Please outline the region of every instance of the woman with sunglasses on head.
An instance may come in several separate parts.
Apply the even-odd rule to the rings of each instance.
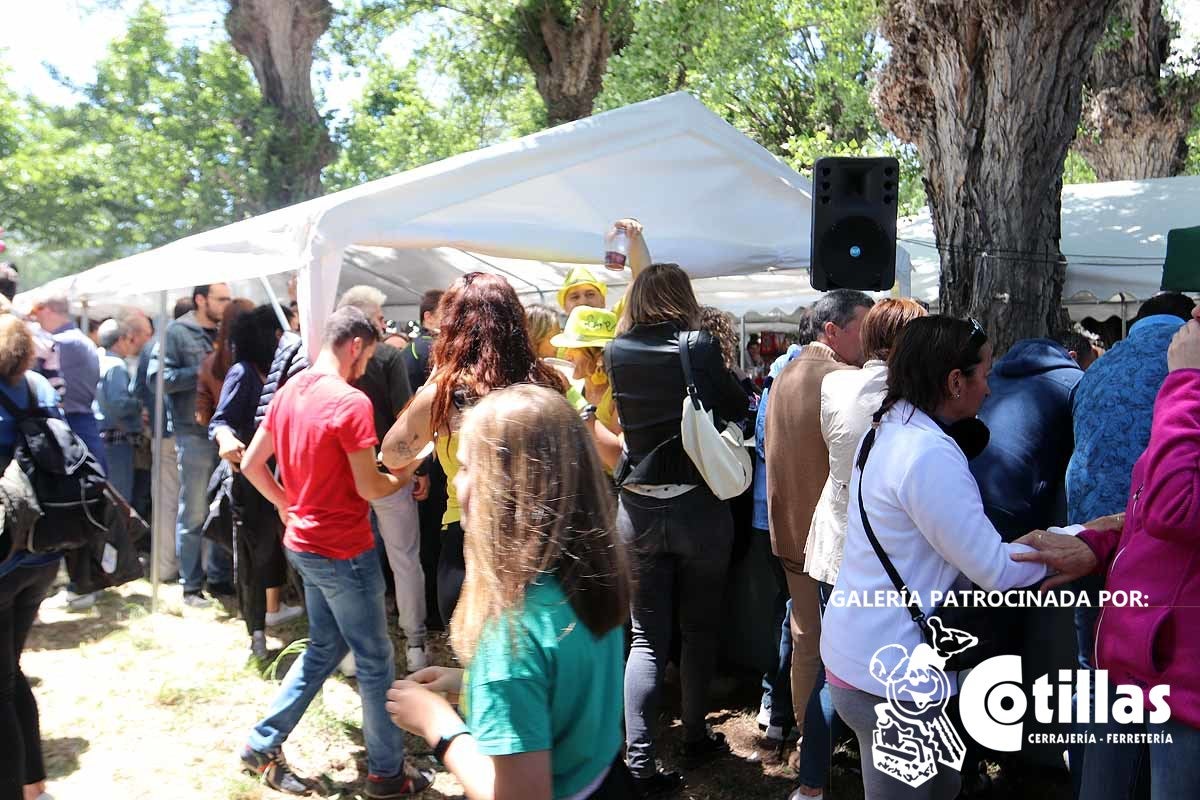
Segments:
[[[525,311],[511,285],[501,276],[484,273],[469,273],[456,280],[442,296],[439,303],[440,333],[432,348],[433,371],[385,437],[380,453],[381,462],[390,470],[398,471],[425,457],[425,449],[431,444],[446,475],[448,495],[437,575],[438,607],[443,620],[449,623],[460,593],[465,574],[461,509],[453,482],[457,471],[458,433],[463,413],[493,391],[519,383],[533,383],[565,393],[566,382],[553,367],[538,359],[529,336]]]
[[[932,315],[907,322],[887,361],[887,394],[859,451],[849,488],[848,525],[840,571],[822,623],[821,653],[835,709],[856,734],[862,754],[865,800],[909,799],[948,800],[959,793],[961,773],[939,762],[936,775],[915,787],[873,766],[873,736],[878,723],[876,707],[890,695],[907,716],[933,722],[957,690],[956,673],[949,673],[944,687],[931,682],[917,661],[930,653],[922,630],[902,602],[869,608],[863,600],[896,593],[895,585],[869,537],[867,526],[904,584],[919,598],[922,614],[933,615],[932,593],[964,588],[963,578],[990,592],[1032,585],[1046,576],[1042,565],[1016,563],[1010,556],[1030,549],[1020,544],[1005,544],[987,518],[968,461],[987,445],[988,432],[976,415],[988,392],[987,376],[992,362],[992,346],[979,323]],[[937,637],[943,654],[964,643],[947,643]]]
[[[631,589],[628,560],[616,533],[612,495],[581,418],[558,392],[524,384],[492,393],[467,414],[459,436],[456,486],[466,531],[467,577],[451,626],[451,644],[467,671],[431,666],[392,686],[387,707],[396,725],[424,738],[473,800],[497,798],[595,800],[633,796],[620,754],[623,633]],[[457,699],[463,718],[449,704]]]
[[[606,347],[605,360],[626,444],[614,475],[619,491],[618,528],[631,553],[638,581],[631,606],[631,649],[625,679],[627,762],[642,796],[666,796],[683,790],[684,776],[658,768],[656,745],[660,695],[676,617],[680,632],[681,715],[684,729],[678,762],[686,769],[697,768],[730,752],[723,735],[707,727],[708,689],[716,667],[721,608],[735,531],[729,503],[716,497],[682,443],[681,430],[684,399],[690,395],[682,355],[686,351],[698,402],[716,417],[718,430],[747,418],[749,405],[745,391],[727,367],[718,342],[701,327],[701,311],[688,276],[678,264],[651,264],[636,277],[626,296],[628,302],[615,339]]]

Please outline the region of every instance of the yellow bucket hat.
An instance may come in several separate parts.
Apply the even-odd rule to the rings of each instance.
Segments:
[[[605,283],[597,279],[593,273],[585,266],[576,266],[567,276],[557,296],[559,307],[565,307],[566,294],[575,287],[583,285],[591,285],[597,289],[605,303],[607,303],[607,287]]]
[[[572,310],[563,332],[552,337],[551,342],[552,346],[565,349],[588,348],[601,348],[615,338],[618,318],[615,314],[606,310],[584,306],[579,306]]]

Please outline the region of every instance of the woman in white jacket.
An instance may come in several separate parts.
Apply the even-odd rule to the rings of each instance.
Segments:
[[[863,507],[877,539],[907,587],[918,596],[923,613],[933,612],[932,592],[948,592],[965,578],[986,590],[1003,590],[1034,584],[1047,574],[1040,566],[1012,561],[1012,554],[1030,550],[1022,545],[1005,544],[986,516],[967,461],[987,444],[987,432],[975,415],[988,393],[987,378],[993,351],[980,324],[931,315],[908,323],[888,360],[887,395],[875,419],[879,421],[874,444],[862,470],[855,470],[849,487],[848,528],[840,571],[824,618],[821,651],[836,711],[856,733],[862,754],[865,800],[900,798],[939,800],[956,797],[962,779],[958,770],[942,763],[925,763],[924,768],[937,773],[920,779],[896,766],[883,772],[875,762],[888,759],[883,747],[876,753],[877,704],[888,703],[929,726],[941,717],[946,700],[958,690],[953,672],[943,684],[934,679],[943,664],[918,663],[932,654],[903,602],[864,607],[896,591],[866,535],[859,508],[860,482]],[[881,736],[889,744],[898,734],[894,728]]]

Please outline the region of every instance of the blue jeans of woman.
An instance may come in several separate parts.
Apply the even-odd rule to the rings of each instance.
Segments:
[[[385,709],[386,694],[395,677],[394,651],[388,633],[384,598],[385,584],[377,553],[373,548],[351,559],[334,559],[284,548],[287,558],[303,579],[309,623],[309,644],[288,672],[265,718],[255,726],[247,742],[252,749],[264,753],[278,752],[322,686],[348,652],[354,653],[363,717],[363,731],[370,774],[384,778],[398,776],[404,767],[404,747],[401,731],[391,721]]]
[[[1093,725],[1090,731],[1096,735],[1096,743],[1088,743],[1084,756],[1080,792],[1080,800],[1128,800],[1136,796],[1139,772],[1148,766],[1150,778],[1150,800],[1171,800],[1200,797],[1200,730],[1175,719],[1160,724],[1124,725],[1113,723]],[[1150,743],[1125,743],[1118,738],[1130,734],[1150,734]],[[1169,744],[1164,741],[1168,734],[1172,740]]]
[[[716,498],[706,486],[698,486],[685,494],[669,499],[647,497],[623,489],[620,494],[617,527],[632,554],[637,582],[632,605],[632,645],[626,670],[624,691],[628,765],[635,777],[647,777],[655,772],[655,731],[659,709],[659,692],[670,649],[674,619],[674,598],[678,592],[681,645],[682,718],[685,741],[698,741],[706,736],[707,691],[716,666],[719,621],[733,538],[733,520],[727,503]]]

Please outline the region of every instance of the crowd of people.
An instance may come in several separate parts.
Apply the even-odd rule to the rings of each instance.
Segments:
[[[0,312],[0,391],[9,402],[62,417],[104,465],[112,487],[155,523],[158,579],[181,585],[184,605],[203,608],[216,597],[241,609],[254,658],[268,658],[266,630],[305,613],[309,640],[240,750],[241,763],[278,791],[308,795],[315,785],[290,767],[282,748],[325,681],[337,670],[357,678],[371,798],[407,797],[429,788],[433,775],[406,756],[402,730],[423,738],[471,798],[650,798],[683,792],[691,771],[733,755],[709,718],[734,560],[768,552],[754,566],[772,587],[770,609],[751,622],[769,639],[753,761],[793,764],[798,780],[788,800],[826,796],[836,744],[858,749],[864,797],[946,799],[987,791],[982,749],[968,742],[966,760],[914,788],[873,761],[879,703],[894,699],[915,724],[932,723],[943,707],[887,697],[876,654],[890,644],[913,653],[928,637],[920,622],[936,608],[832,603],[835,594],[874,597],[902,583],[922,599],[971,585],[987,591],[1067,584],[1095,598],[1101,589],[1144,592],[1160,601],[1147,608],[1083,606],[1065,627],[1033,610],[990,617],[1003,652],[1025,654],[1039,633],[1074,655],[1059,667],[1110,671],[1112,683],[1170,684],[1171,720],[1137,727],[1162,736],[1148,744],[1073,743],[1067,758],[1077,799],[1200,796],[1200,650],[1190,635],[1200,606],[1200,308],[1186,295],[1167,292],[1144,301],[1125,338],[1106,353],[1080,331],[1016,342],[1000,355],[979,322],[932,314],[918,301],[836,289],[806,310],[794,345],[771,364],[744,363],[729,316],[699,304],[683,267],[653,261],[637,221],[618,221],[629,238],[632,281],[620,303],[609,310],[606,283],[582,266],[569,273],[555,306],[524,305],[504,277],[473,272],[421,297],[417,326],[401,335],[384,317],[386,297],[370,285],[348,288],[326,323],[312,363],[294,329],[296,310],[234,298],[225,284],[198,286],[166,327],[161,353],[149,317],[129,307],[95,327],[96,343],[73,323],[66,297],[42,298],[28,320]],[[0,560],[0,739],[0,800],[46,798],[35,701],[18,659],[40,605],[59,570],[58,557],[14,551]],[[753,455],[740,498],[731,499],[681,429],[692,402]],[[663,752],[664,692],[668,662],[677,664],[682,736],[676,752]],[[20,420],[0,408],[0,462],[12,460]],[[433,664],[428,631],[445,627],[458,666]],[[176,502],[150,503],[153,440],[161,439],[159,482]],[[63,604],[81,611],[95,598],[68,585]],[[152,395],[161,370],[168,412],[156,420]],[[405,641],[401,662],[388,632],[391,621]],[[742,526],[762,547],[735,547]],[[957,693],[962,676],[952,671],[943,701]],[[288,605],[289,583],[303,604]]]

